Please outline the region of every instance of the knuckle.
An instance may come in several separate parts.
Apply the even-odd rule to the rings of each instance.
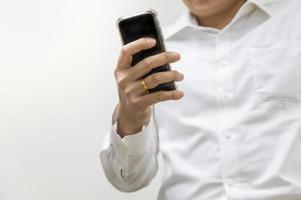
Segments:
[[[143,62],[143,66],[146,68],[150,68],[152,64],[152,60],[150,59],[145,59]]]
[[[152,82],[156,84],[157,83],[160,81],[161,77],[159,74],[155,74],[151,76],[151,78]]]
[[[116,69],[114,71],[114,76],[116,80],[118,76],[118,73]]]
[[[135,98],[136,94],[135,93],[135,88],[136,86],[132,84],[128,84],[124,91],[124,94],[128,99]]]
[[[117,79],[119,74],[119,72],[116,68],[114,71],[114,75],[115,79]]]
[[[139,101],[138,102],[137,98],[132,97],[131,99],[130,97],[130,102],[132,106],[136,109],[141,109],[141,105]]]
[[[125,77],[121,78],[119,78],[118,82],[117,80],[118,86],[122,91],[124,91],[126,90],[127,82],[127,81]]]
[[[163,101],[165,99],[163,93],[159,92],[156,94],[156,98],[157,102]]]
[[[121,49],[121,56],[126,56],[128,54],[128,50],[127,46],[123,46]]]
[[[125,88],[124,90],[124,94],[129,100],[131,96],[131,90],[129,88]]]

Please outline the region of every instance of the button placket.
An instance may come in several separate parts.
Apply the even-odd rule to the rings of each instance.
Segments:
[[[224,37],[218,39],[216,45],[216,61],[217,65],[216,74],[216,86],[218,107],[217,108],[217,130],[219,131],[220,139],[221,170],[222,176],[226,181],[225,185],[234,186],[233,175],[236,174],[238,159],[238,148],[237,143],[233,140],[234,132],[232,131],[234,127],[233,119],[234,113],[234,108],[232,102],[233,98],[233,89],[234,85],[233,82],[232,65],[230,60],[227,54],[228,54],[230,46],[225,42],[226,38]]]
[[[222,100],[231,100],[232,96],[233,95],[229,92],[228,92],[221,90],[220,95]]]
[[[235,185],[235,181],[232,179],[230,178],[226,180],[225,183],[228,187],[234,187]]]
[[[224,131],[223,134],[225,139],[228,141],[231,139],[232,139],[232,133],[229,131]]]

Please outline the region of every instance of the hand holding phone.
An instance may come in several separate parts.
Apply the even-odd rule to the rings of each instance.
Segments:
[[[115,72],[115,78],[117,83],[120,101],[116,110],[117,120],[117,132],[121,137],[139,132],[144,124],[147,124],[151,115],[151,106],[156,103],[171,100],[177,100],[182,98],[184,94],[175,88],[174,81],[182,81],[184,77],[181,73],[175,70],[170,71],[169,63],[177,62],[180,58],[179,53],[165,51],[162,38],[155,24],[153,11],[148,11],[118,20],[118,24],[124,45],[122,48]],[[150,90],[145,90],[140,83],[143,79]]]
[[[157,13],[153,10],[147,10],[147,11],[130,16],[120,18],[117,23],[123,43],[123,44],[127,44],[131,42],[141,38],[146,37],[152,38],[156,40],[156,44],[152,48],[140,51],[133,55],[133,59],[131,65],[134,66],[141,61],[146,58],[166,51],[164,43],[164,40],[159,22],[157,18]],[[154,92],[163,90],[165,91],[172,90],[176,89],[174,81],[162,83],[154,88],[149,89],[149,92]],[[162,65],[152,69],[149,73],[140,78],[144,78],[154,73],[167,71],[171,71],[169,63],[166,63]]]

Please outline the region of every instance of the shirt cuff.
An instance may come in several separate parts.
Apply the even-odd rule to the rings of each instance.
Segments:
[[[120,156],[121,155],[124,159],[126,156],[139,155],[144,154],[148,149],[153,142],[152,139],[151,135],[154,134],[154,130],[155,132],[152,116],[148,124],[143,126],[141,131],[135,134],[126,136],[122,138],[121,138],[117,132],[117,122],[115,121],[112,126],[111,137],[111,144],[114,146]]]

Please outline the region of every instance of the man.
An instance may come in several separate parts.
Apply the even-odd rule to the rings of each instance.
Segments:
[[[140,39],[123,47],[115,72],[120,97],[120,101],[114,113],[112,129],[105,141],[100,157],[108,180],[119,190],[127,192],[135,191],[148,185],[157,172],[157,154],[161,152],[165,164],[163,181],[157,199],[166,200],[275,200],[301,199],[301,28],[299,24],[301,4],[299,0],[183,0],[190,12],[184,15],[175,23],[166,29],[167,49],[178,52],[168,52],[147,58],[133,67],[130,66],[133,54],[154,45],[154,41],[147,39]],[[149,93],[145,91],[142,82],[149,88],[172,80],[177,81],[177,90],[167,92]],[[172,62],[174,71],[154,74],[142,80],[141,77],[155,67]]]

